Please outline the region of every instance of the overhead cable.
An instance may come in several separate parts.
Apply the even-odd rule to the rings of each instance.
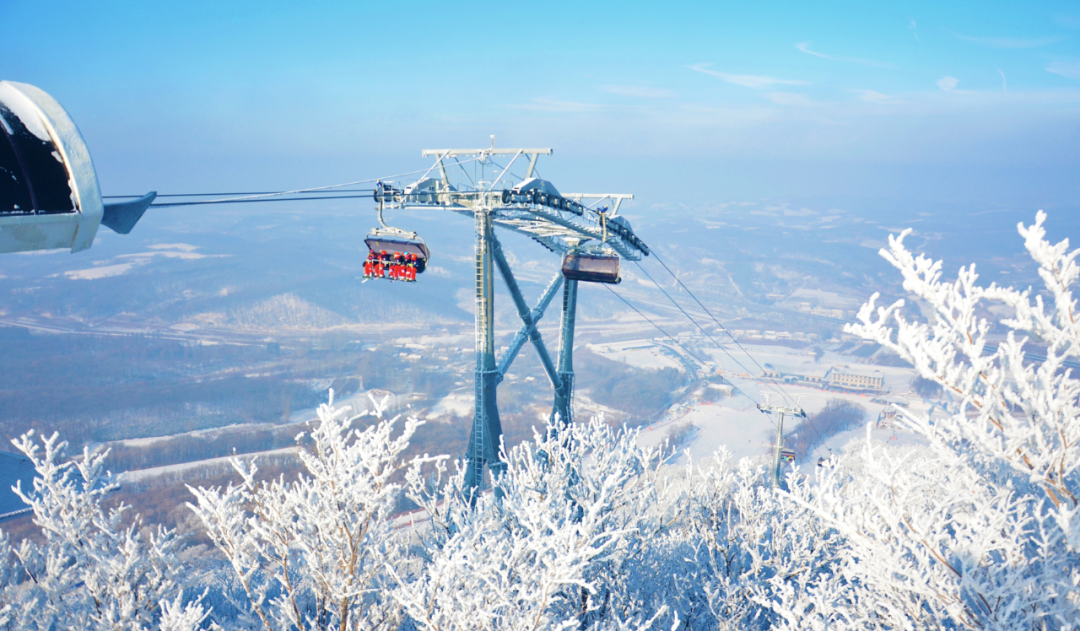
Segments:
[[[156,194],[156,198],[187,197],[231,196],[280,194],[282,191],[263,191],[257,192],[197,193],[173,194]],[[104,195],[102,199],[133,198],[140,198],[146,194],[133,194],[131,195]],[[372,192],[376,189],[345,189],[343,190],[335,190],[334,193]]]
[[[318,200],[351,199],[366,198],[371,198],[368,195],[333,195],[329,196],[299,197],[279,197],[251,199],[226,199],[204,200],[185,202],[177,202],[155,203],[150,205],[150,207],[172,207],[239,203],[255,203],[274,202],[293,201],[300,202]]]
[[[678,340],[649,318],[619,293],[614,291],[609,285],[605,284],[603,286],[625,304],[641,317],[648,322],[674,343],[704,366],[706,362],[700,358],[683,345]],[[742,393],[757,405],[758,401],[745,392]]]
[[[210,200],[200,200],[197,204],[213,204],[245,202],[250,200],[257,201],[268,201],[276,197],[326,191],[364,183],[375,182],[427,172],[421,169],[415,171],[404,173],[332,185],[302,189],[264,193],[240,194],[240,197],[233,197]],[[166,204],[151,204],[156,207],[187,205],[195,205],[196,203],[170,203]],[[475,161],[479,158],[471,158],[459,163],[461,164]],[[198,194],[184,194],[194,196],[202,196]],[[307,199],[321,199],[319,198],[303,198]],[[300,201],[299,198],[291,201]]]
[[[691,297],[710,317],[714,321],[732,340],[755,365],[764,373],[764,369],[761,365],[747,349],[741,345],[735,337],[730,332],[704,305],[682,281],[673,272],[660,257],[658,253],[654,251],[653,253],[655,258],[674,279]],[[826,446],[831,452],[832,450],[825,445],[825,441],[823,436],[816,426],[812,421],[809,416],[805,416],[806,421],[810,424],[811,427],[818,436],[822,440],[822,444]],[[793,403],[795,402],[792,397],[786,393],[786,392],[780,384],[775,382],[766,381],[765,384],[774,384],[778,387],[781,394],[784,398]],[[658,284],[653,281],[655,285],[663,291],[667,296],[667,292],[660,288]],[[741,367],[742,364],[736,361]],[[645,271],[643,267],[642,269],[643,273]],[[672,298],[668,295],[669,300]],[[648,276],[647,272],[644,273]],[[729,357],[732,356],[728,353]],[[742,369],[746,370],[745,367]],[[639,262],[639,267],[641,267]],[[650,275],[650,280],[652,280]],[[674,303],[674,300],[671,301]],[[689,315],[686,316],[689,318]],[[725,353],[727,352],[725,349]],[[774,387],[774,391],[776,390]]]
[[[682,308],[664,288],[657,283],[645,269],[640,262],[636,262],[638,267],[654,285],[658,289],[665,295],[672,304],[721,350],[739,366],[746,374],[751,372],[725,348],[718,342],[691,316]],[[786,399],[790,399],[785,392],[772,387],[767,381],[765,384]]]
[[[758,368],[762,372],[764,372],[764,368],[741,344],[729,330],[716,318],[681,280],[673,272],[659,256],[657,252],[653,252],[655,258],[673,278],[703,310],[711,318],[713,322],[725,332],[729,337]],[[785,399],[791,398],[784,392]]]

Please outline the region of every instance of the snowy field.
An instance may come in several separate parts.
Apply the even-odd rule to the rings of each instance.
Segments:
[[[718,372],[741,393],[714,403],[679,402],[661,418],[643,429],[639,442],[644,446],[658,445],[673,431],[689,423],[695,430],[677,448],[688,452],[693,461],[703,464],[721,446],[726,447],[736,461],[742,458],[769,456],[776,430],[775,417],[759,412],[755,403],[764,402],[767,394],[778,405],[787,397],[795,401],[810,415],[821,412],[830,399],[844,399],[863,406],[867,411],[865,422],[874,422],[886,405],[875,401],[868,395],[832,391],[792,384],[778,384],[759,379],[760,368],[733,344],[726,354],[718,349],[702,350],[718,367]],[[909,384],[915,372],[907,368],[854,363],[856,358],[828,351],[816,361],[812,351],[769,345],[743,345],[762,366],[791,373],[821,373],[836,365],[865,375],[880,371],[884,379],[888,400],[906,403],[912,412],[926,412],[930,406],[910,392]],[[830,438],[810,456],[809,462],[840,452],[848,441],[865,436],[865,428],[842,432]],[[909,444],[918,440],[911,434],[890,429],[874,429],[872,437],[895,444]],[[805,420],[785,417],[784,433],[788,434]],[[686,455],[681,455],[672,461],[677,464],[685,463]],[[643,341],[623,343],[630,348]]]
[[[661,345],[652,339],[638,339],[634,340],[601,344],[586,344],[587,349],[605,358],[635,367],[656,369],[667,368],[683,369],[682,364],[670,356],[665,345]]]

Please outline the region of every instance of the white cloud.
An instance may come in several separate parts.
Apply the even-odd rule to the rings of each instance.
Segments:
[[[861,89],[852,90],[859,95],[860,100],[872,103],[881,103],[890,102],[890,97],[887,95],[873,90]]]
[[[789,92],[769,92],[763,96],[773,102],[781,105],[796,106],[809,106],[814,104],[809,98],[802,94]]]
[[[620,95],[641,98],[676,98],[679,94],[669,89],[645,86],[623,85],[606,85],[599,87],[601,91]]]
[[[969,36],[958,33],[947,31],[954,37],[962,41],[996,48],[1011,49],[1021,49],[1042,47],[1056,43],[1065,38],[1056,36],[1037,38],[995,37],[977,37]]]
[[[746,87],[757,89],[763,89],[771,87],[775,85],[809,85],[809,82],[800,80],[791,80],[777,79],[769,76],[729,74],[716,71],[707,68],[708,64],[697,64],[688,67],[695,71],[719,78],[730,83]]]
[[[1080,79],[1080,62],[1070,62],[1056,61],[1049,64],[1045,69],[1049,72],[1073,79]]]
[[[960,80],[950,76],[944,76],[935,83],[943,91],[949,92],[954,91]]]
[[[814,51],[809,48],[811,42],[803,42],[794,44],[797,49],[804,53],[828,60],[860,64],[878,67],[893,68],[896,66],[882,62],[857,58],[832,55]]]

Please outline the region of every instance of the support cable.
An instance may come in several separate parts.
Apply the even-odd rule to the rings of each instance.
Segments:
[[[155,198],[190,197],[227,196],[258,195],[264,195],[277,194],[282,193],[279,191],[263,191],[259,192],[234,192],[170,194],[157,194]],[[345,189],[343,190],[335,190],[334,193],[371,193],[376,189]],[[105,195],[101,197],[104,199],[131,198],[140,198],[145,194],[134,194],[132,195]]]
[[[697,356],[661,327],[639,310],[623,296],[613,290],[609,285],[605,284],[604,287],[641,317],[648,322],[658,330],[666,337],[692,357],[704,365],[706,362]],[[757,405],[758,401],[744,391],[739,391]]]
[[[730,332],[704,305],[672,271],[660,257],[658,253],[654,251],[653,254],[655,258],[675,280],[691,297],[710,317],[731,339],[764,374],[764,369],[754,356],[747,351]],[[805,420],[811,427],[818,436],[824,446],[831,452],[832,450],[825,444],[825,440],[823,436],[812,421],[808,415],[806,415]],[[786,399],[793,402],[793,400],[780,385],[779,383],[774,384],[779,388],[782,396]],[[667,295],[667,292],[662,289],[658,284],[653,281],[656,286]],[[768,383],[776,383],[774,382],[765,382]],[[641,271],[645,271],[643,267]],[[742,366],[741,362],[739,365]],[[639,267],[641,267],[639,262]],[[650,275],[650,280],[652,280]]]
[[[653,252],[654,257],[672,277],[710,317],[749,358],[757,365],[760,370],[764,371],[764,369],[756,360],[738,341],[723,324],[721,324],[718,320],[672,271],[659,256],[658,252]]]
[[[668,299],[687,318],[723,352],[737,364],[746,374],[751,372],[740,362],[725,348],[708,333],[699,323],[682,308],[664,288],[657,283],[639,262],[636,262],[637,266],[646,276]],[[773,387],[771,383],[766,381],[766,385],[775,392],[793,403],[786,393]]]
[[[209,204],[232,203],[247,201],[269,201],[274,198],[286,195],[293,195],[327,191],[365,183],[377,182],[426,172],[430,170],[419,169],[415,171],[404,173],[332,185],[302,189],[264,193],[240,193],[241,197],[234,197],[210,200],[200,200],[197,204]],[[162,206],[195,205],[195,203],[187,204],[174,203],[172,204],[152,204],[152,206]],[[463,161],[456,161],[459,165],[478,160],[480,158],[471,158]],[[189,196],[203,196],[211,194],[183,194]],[[181,196],[177,194],[168,196]],[[223,195],[231,195],[227,193]]]
[[[181,202],[154,203],[149,206],[153,208],[206,205],[226,204],[237,203],[254,203],[271,202],[294,201],[299,202],[319,200],[348,199],[353,199],[370,198],[370,195],[333,195],[331,196],[295,197],[281,197],[250,199],[222,199]]]

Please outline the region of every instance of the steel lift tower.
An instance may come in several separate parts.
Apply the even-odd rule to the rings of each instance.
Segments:
[[[381,217],[384,209],[440,208],[471,217],[474,223],[475,257],[475,409],[467,451],[467,482],[474,491],[483,487],[485,465],[497,476],[505,466],[499,455],[502,432],[497,402],[497,388],[526,341],[533,343],[554,392],[552,420],[565,424],[573,421],[574,371],[572,357],[579,281],[618,283],[619,260],[640,260],[650,250],[634,233],[627,219],[617,216],[620,204],[634,196],[623,194],[562,194],[549,182],[536,176],[537,158],[553,154],[550,148],[495,149],[493,141],[490,149],[426,149],[421,154],[436,161],[420,179],[401,188],[380,181],[374,194]],[[494,229],[498,227],[528,236],[563,258],[562,271],[551,280],[533,309],[529,307],[514,276]],[[496,268],[507,288],[523,323],[504,355],[496,359],[494,333],[494,288]],[[557,361],[551,356],[537,326],[550,302],[561,289],[562,299],[560,338]],[[414,234],[384,225],[367,238],[372,258],[379,255],[373,243]],[[417,240],[411,251],[420,252],[426,268],[427,247]],[[525,171],[523,175],[514,175],[515,164]],[[407,273],[396,273],[399,279],[412,280]]]
[[[777,434],[774,444],[774,455],[772,476],[774,486],[778,488],[786,488],[783,482],[783,476],[781,475],[783,447],[783,431],[785,415],[806,419],[807,415],[801,407],[799,400],[797,399],[794,406],[777,405],[772,403],[769,394],[765,393],[765,401],[757,406],[759,410],[767,414],[774,413],[780,414],[777,423]]]

